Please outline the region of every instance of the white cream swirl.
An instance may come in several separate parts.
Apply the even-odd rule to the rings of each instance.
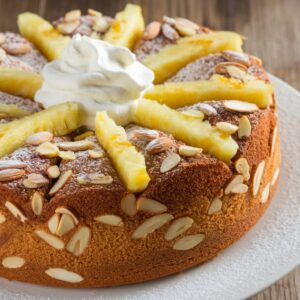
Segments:
[[[40,90],[36,93],[35,100],[47,107],[69,101],[78,102],[83,108],[85,113],[84,124],[90,128],[94,128],[94,119],[96,111],[106,110],[109,115],[120,125],[125,125],[131,121],[131,112],[138,98],[142,96],[143,92],[152,85],[154,75],[152,71],[136,60],[135,56],[131,51],[124,47],[119,47],[113,46],[103,41],[90,38],[85,36],[75,35],[63,51],[61,58],[46,64],[42,72],[44,82]]]

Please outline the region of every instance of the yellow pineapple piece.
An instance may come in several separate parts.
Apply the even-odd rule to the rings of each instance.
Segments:
[[[8,68],[0,67],[0,91],[5,92],[10,94],[27,98],[33,99],[36,91],[41,87],[43,80],[41,75],[37,73],[18,69],[14,68]]]
[[[9,117],[17,118],[26,116],[27,115],[31,114],[31,112],[26,110],[24,110],[15,105],[11,104],[6,104],[0,103],[0,114],[2,113],[8,116]]]
[[[217,31],[206,34],[201,34],[179,39],[177,44],[166,46],[160,52],[148,56],[143,62],[148,67],[155,73],[155,83],[157,84],[163,82],[174,75],[179,70],[189,63],[208,54],[219,52],[225,50],[230,50],[242,52],[241,45],[242,47],[242,38],[238,33]]]
[[[191,105],[202,101],[213,100],[228,100],[232,99],[239,100],[256,104],[259,108],[265,108],[272,100],[273,89],[272,85],[260,80],[254,78],[250,80],[243,82],[237,79],[229,78],[219,75],[214,75],[208,80],[203,80],[187,82],[170,82],[163,84],[154,86],[147,91],[144,97],[150,99],[152,99],[169,106],[175,108]]]
[[[149,128],[152,128],[172,134],[175,138],[184,142],[189,145],[196,147],[201,148],[209,153],[226,162],[229,162],[231,158],[235,155],[238,149],[238,145],[232,138],[230,135],[219,132],[216,127],[211,126],[208,121],[202,121],[197,118],[194,118],[172,109],[164,105],[159,104],[158,102],[145,99],[141,99],[138,104],[134,114],[134,120],[136,123]]]
[[[109,118],[106,112],[98,112],[96,116],[95,126],[96,128],[96,135],[100,143],[108,153],[112,160],[120,176],[128,190],[132,192],[139,192],[144,190],[147,186],[150,180],[150,178],[147,172],[144,156],[136,150],[136,148],[128,141],[126,133],[123,127],[117,126],[113,120]]]
[[[29,12],[25,12],[18,16],[18,24],[19,30],[22,35],[29,40],[50,60],[59,59],[63,49],[70,39],[70,37],[63,35],[56,30],[50,23],[39,16],[35,14]]]
[[[24,144],[28,136],[41,131],[49,131],[58,136],[68,134],[81,126],[81,119],[79,107],[76,103],[66,103],[53,106],[43,111],[30,115],[18,120],[0,126],[0,157],[1,157],[10,153]]]
[[[144,20],[142,14],[141,7],[137,5],[127,4],[124,10],[116,14],[114,22],[111,27],[105,35],[104,40],[116,46],[123,46],[133,50],[135,43],[139,40],[143,33],[144,29]]]

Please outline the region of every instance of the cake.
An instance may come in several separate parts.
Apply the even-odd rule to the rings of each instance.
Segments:
[[[129,4],[112,19],[90,8],[85,16],[78,10],[71,11],[51,24],[37,15],[26,13],[19,15],[18,23],[21,35],[14,33],[0,34],[0,276],[12,280],[62,287],[104,287],[142,282],[181,272],[210,260],[245,234],[255,225],[269,205],[275,191],[280,168],[280,150],[275,97],[267,74],[260,59],[242,51],[242,37],[235,33],[210,30],[187,19],[164,17],[145,26],[139,6]],[[147,85],[137,78],[129,80],[128,64],[145,75],[144,65],[155,75],[154,84],[141,91],[141,96],[130,109],[131,122],[120,125],[107,109],[92,111],[94,127],[86,126],[82,107],[90,103],[90,94],[81,102],[81,87],[88,83],[66,81],[66,89],[73,85],[80,96],[62,102],[59,97],[64,91],[61,86],[51,93],[51,87],[65,76],[51,77],[54,67],[61,67],[68,79],[75,75],[62,68],[69,56],[71,62],[74,48],[79,51],[78,60],[85,58],[83,50],[91,50],[99,46],[112,59],[118,59],[119,72],[129,83],[117,82],[112,71],[103,85],[93,82],[97,93],[109,83],[109,93],[103,95],[112,99],[110,104],[99,102],[100,107],[119,105],[110,90],[120,96]],[[89,67],[97,73],[102,65],[96,67],[88,60]],[[54,105],[50,104],[46,95],[51,95]],[[127,47],[136,54],[136,59],[130,51],[119,46]],[[111,72],[110,65],[103,72]],[[87,78],[89,70],[82,73]]]

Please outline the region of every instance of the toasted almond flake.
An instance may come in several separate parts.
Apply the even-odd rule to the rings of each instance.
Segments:
[[[182,217],[173,221],[166,233],[165,236],[165,240],[169,241],[172,240],[185,232],[192,226],[193,222],[194,222],[192,218],[188,217]]]
[[[182,18],[177,18],[176,17],[174,26],[181,36],[191,36],[196,34],[197,33],[197,29],[199,29],[199,27],[198,25],[186,19]]]
[[[60,176],[49,192],[49,195],[52,196],[58,192],[67,182],[71,177],[72,175],[72,170],[67,170],[69,171],[64,171]]]
[[[256,196],[259,190],[262,177],[264,172],[265,166],[265,161],[261,161],[258,165],[255,172],[253,179],[253,184],[252,188],[253,196]]]
[[[1,48],[0,49],[0,62],[3,62],[6,58],[7,55],[6,54],[5,50]]]
[[[44,241],[52,247],[58,250],[60,250],[64,249],[64,241],[59,238],[42,230],[35,230],[35,234]]]
[[[237,194],[246,193],[248,190],[248,186],[246,184],[240,183],[232,187],[231,192],[232,193]]]
[[[273,155],[275,148],[277,137],[278,127],[276,126],[273,131],[272,139],[271,150],[271,156]]]
[[[45,131],[41,131],[43,132],[39,132],[32,135],[27,138],[26,143],[33,146],[37,146],[46,142],[50,142],[53,138],[53,134],[51,132]]]
[[[230,134],[229,135],[234,133],[238,130],[238,126],[232,124],[227,122],[217,122],[216,125],[217,129],[221,131],[226,134]]]
[[[110,184],[113,182],[113,178],[109,175],[106,175],[98,173],[91,173],[89,174],[82,174],[77,177],[77,179],[78,183],[82,185],[89,184]]]
[[[30,188],[33,189],[48,185],[49,184],[49,180],[42,175],[41,174],[31,173],[33,174],[29,174],[25,180],[24,179],[23,184],[26,188]]]
[[[160,228],[169,222],[173,219],[174,219],[173,215],[165,213],[164,214],[156,215],[151,217],[142,223],[133,233],[132,238],[135,239],[139,239],[144,238],[149,234]]]
[[[256,64],[259,66],[262,66],[262,60],[259,58],[253,55],[251,55],[251,58],[255,63]]]
[[[142,37],[145,40],[151,40],[155,38],[159,35],[161,28],[161,23],[156,21],[149,23],[146,27]]]
[[[83,226],[79,228],[78,229],[71,238],[66,247],[67,251],[71,252],[72,253],[76,256],[80,256],[84,252],[88,245],[90,241],[91,237],[91,230],[90,228],[86,226]]]
[[[175,22],[174,27],[176,24],[176,22],[178,22],[189,26],[195,29],[196,30],[200,30],[200,26],[194,22],[182,17],[177,17],[175,18]]]
[[[79,135],[74,138],[74,141],[78,141],[83,140],[86,138],[94,135],[94,132],[92,131],[87,131]]]
[[[170,138],[166,137],[159,137],[161,138],[157,138],[148,143],[148,144],[145,149],[149,154],[155,154],[167,151],[168,150],[174,145],[173,141]]]
[[[32,209],[36,216],[37,215],[41,215],[43,207],[43,196],[38,192],[34,192],[34,193],[31,198],[31,205]]]
[[[21,169],[26,168],[27,164],[21,161],[15,160],[0,160],[0,170],[9,169]]]
[[[134,216],[137,212],[137,207],[136,198],[134,194],[128,194],[122,198],[121,201],[121,208],[125,214],[126,214],[129,216]]]
[[[201,153],[202,153],[203,149],[195,147],[185,145],[181,145],[179,148],[179,153],[181,156],[185,156],[192,157],[197,155]]]
[[[137,201],[137,209],[140,211],[144,211],[144,212],[156,214],[165,212],[167,211],[167,207],[163,204],[155,200],[144,197],[140,197]]]
[[[163,161],[160,168],[160,172],[163,173],[167,172],[173,169],[180,163],[181,158],[177,153],[173,153],[173,152],[169,154]]]
[[[75,160],[76,158],[76,156],[74,152],[72,151],[60,151],[59,153],[59,157],[64,160],[67,161],[71,160]]]
[[[48,221],[48,228],[51,233],[54,234],[56,233],[59,223],[60,219],[60,217],[58,213],[55,213]]]
[[[140,130],[135,130],[133,133],[134,137],[140,140],[145,141],[151,141],[159,137],[159,133],[156,131],[155,130],[139,129]]]
[[[4,43],[6,39],[5,35],[2,33],[0,33],[0,45]]]
[[[9,42],[11,43],[6,43],[2,45],[2,47],[6,52],[7,53],[13,55],[22,55],[27,53],[31,51],[32,49],[31,45],[28,43],[23,42],[19,42],[15,43],[16,42]]]
[[[56,165],[52,165],[54,166],[50,166],[47,170],[47,173],[48,177],[54,179],[59,177],[60,175],[60,170],[58,166]]]
[[[116,215],[110,214],[106,214],[108,215],[103,215],[97,216],[93,219],[96,221],[107,225],[116,226],[122,226],[124,225],[121,217],[120,217]]]
[[[261,196],[261,203],[266,203],[268,200],[270,189],[270,183],[269,183],[263,188]]]
[[[243,80],[247,75],[247,73],[239,67],[233,66],[227,66],[227,71],[228,75],[232,78]]]
[[[205,236],[204,234],[197,234],[193,235],[189,235],[180,239],[177,241],[175,243],[173,247],[174,250],[180,250],[184,251],[185,250],[189,250],[195,247],[201,243],[204,240]]]
[[[76,227],[75,223],[73,219],[70,215],[66,214],[63,214],[61,218],[60,217],[60,221],[56,231],[56,235],[60,236],[61,237],[69,232]]]
[[[222,207],[222,200],[220,198],[216,197],[212,200],[212,201],[208,210],[208,215],[210,215],[220,212],[220,211]]]
[[[58,143],[57,145],[60,149],[70,151],[75,151],[73,152],[80,151],[84,151],[92,148],[96,145],[91,141],[87,140],[78,140],[80,141],[62,142]]]
[[[250,178],[250,167],[247,160],[244,158],[240,158],[236,161],[235,162],[235,168],[238,173],[243,175],[245,180],[248,181]]]
[[[64,22],[57,25],[57,29],[63,34],[65,34],[67,35],[71,34],[77,29],[80,24],[80,20],[73,20],[75,21],[68,22]]]
[[[168,39],[172,41],[177,41],[175,40],[179,39],[179,35],[176,30],[167,23],[163,23],[161,27],[162,32],[164,36]]]
[[[245,102],[237,100],[224,100],[223,103],[225,108],[232,111],[245,112],[254,112],[260,109],[258,107],[257,105],[253,103]]]
[[[198,103],[195,107],[199,110],[205,114],[203,115],[212,116],[216,116],[218,114],[216,109],[212,106],[206,103]]]
[[[56,157],[59,155],[59,150],[57,146],[52,143],[48,142],[44,142],[38,146],[36,150],[39,155],[43,157],[51,158]]]
[[[199,120],[203,120],[204,118],[204,114],[203,112],[199,110],[189,109],[190,110],[186,110],[182,111],[182,115],[183,114],[186,116],[199,119]]]
[[[224,193],[226,194],[230,194],[232,191],[233,187],[237,185],[238,184],[239,184],[243,183],[244,179],[245,178],[241,175],[234,175],[232,179],[228,184],[225,189]]]
[[[71,283],[78,283],[84,280],[84,278],[78,274],[61,268],[50,268],[46,270],[45,273],[52,278],[62,281],[68,282]]]
[[[12,181],[20,178],[24,176],[25,175],[25,171],[22,169],[3,169],[5,170],[0,170],[0,182]]]
[[[176,22],[177,21],[173,18],[167,16],[163,16],[162,21],[164,23],[166,23],[172,26],[174,26]]]
[[[102,13],[93,9],[89,8],[87,11],[88,15],[93,16],[102,16]]]
[[[27,219],[21,210],[14,205],[14,204],[9,201],[6,201],[5,203],[5,207],[10,211],[12,215],[23,223],[26,221],[27,221]]]
[[[78,220],[77,218],[73,212],[67,208],[62,206],[61,207],[57,207],[55,210],[55,213],[60,214],[66,214],[70,215],[73,219],[76,225],[80,222]]]
[[[15,256],[8,256],[10,257],[5,257],[2,261],[2,265],[6,268],[14,269],[22,267],[25,263],[25,259],[21,258],[23,257]]]
[[[272,178],[271,185],[274,185],[276,182],[278,178],[280,172],[280,168],[277,168],[274,173]]]
[[[104,155],[105,154],[101,151],[92,150],[88,150],[88,153],[90,157],[95,159],[98,158],[102,158]]]
[[[247,116],[242,116],[239,121],[238,137],[241,138],[245,137],[249,137],[251,134],[252,129],[251,124]]]
[[[245,75],[247,70],[247,67],[246,67],[242,64],[237,63],[233,62],[221,62],[216,65],[214,69],[215,71],[215,73],[222,75],[227,75],[231,77],[236,77],[234,76],[230,76],[233,75],[237,75],[238,77],[242,74]],[[231,72],[232,74],[229,73]],[[238,79],[240,79],[239,77]]]
[[[5,214],[4,216],[1,212],[0,214],[0,224],[1,224],[5,223],[6,219]]]
[[[81,16],[81,11],[78,9],[74,10],[72,10],[66,13],[64,19],[67,22],[76,21],[74,20],[79,20]]]
[[[225,50],[221,52],[221,54],[223,57],[225,59],[230,62],[233,62],[241,64],[247,66],[245,67],[249,67],[250,65],[250,60],[248,55],[243,53],[230,50]]]
[[[109,24],[105,18],[101,16],[98,16],[96,19],[96,20],[93,26],[93,30],[97,31],[95,32],[105,33],[109,28]]]

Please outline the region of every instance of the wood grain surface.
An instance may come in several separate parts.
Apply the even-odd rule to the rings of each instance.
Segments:
[[[268,71],[281,78],[296,88],[300,91],[300,19],[299,15],[300,9],[300,0],[202,0],[143,0],[137,1],[133,0],[129,2],[140,4],[143,8],[144,17],[146,21],[160,19],[163,15],[187,17],[213,29],[232,30],[236,31],[247,37],[246,46],[247,51],[262,58]],[[20,12],[29,11],[35,12],[50,20],[57,18],[70,9],[77,8],[84,10],[91,8],[97,9],[107,15],[114,15],[116,11],[121,10],[128,1],[120,0],[89,0],[61,0],[57,1],[43,0],[0,0],[0,31],[8,30],[16,31],[16,17]],[[253,300],[280,299],[291,300],[300,299],[300,266],[292,272],[265,290],[249,299]]]

